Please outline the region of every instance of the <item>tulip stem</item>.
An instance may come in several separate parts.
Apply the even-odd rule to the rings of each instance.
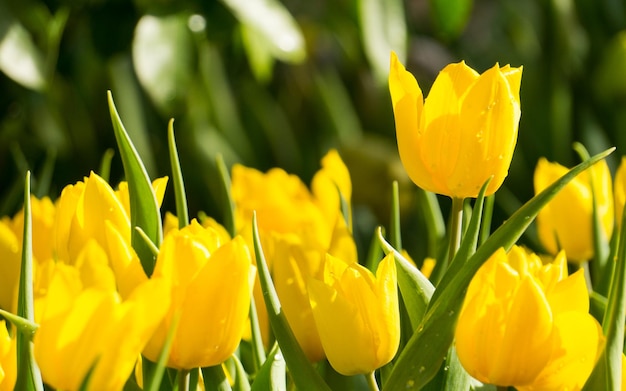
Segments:
[[[188,370],[182,369],[178,371],[178,391],[188,391],[189,389],[190,377],[190,371]]]
[[[366,375],[367,382],[369,387],[370,391],[379,391],[379,389],[375,376],[375,371],[372,371],[367,374]]]
[[[447,262],[444,266],[444,273],[447,268],[456,254],[460,246],[462,234],[462,225],[464,205],[464,198],[459,198],[453,197],[452,200],[451,216],[449,234],[449,244]]]

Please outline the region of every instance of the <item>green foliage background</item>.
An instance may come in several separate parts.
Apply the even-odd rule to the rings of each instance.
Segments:
[[[374,225],[388,223],[392,180],[399,179],[405,237],[424,235],[416,188],[408,181],[398,159],[393,118],[386,78],[389,50],[395,50],[426,92],[443,65],[462,60],[481,73],[496,62],[524,67],[521,95],[522,111],[518,144],[508,178],[496,197],[496,225],[532,195],[532,172],[540,155],[569,166],[579,162],[571,147],[573,141],[583,142],[592,154],[614,145],[619,149],[608,161],[613,170],[626,145],[626,4],[618,0],[338,0],[334,1],[262,0],[133,0],[0,0],[0,215],[13,214],[21,205],[25,170],[33,171],[33,194],[57,196],[66,184],[73,183],[99,168],[105,155],[116,148],[105,93],[111,90],[122,119],[152,177],[171,175],[167,150],[167,123],[172,117],[192,216],[201,210],[222,219],[215,154],[222,154],[228,166],[238,162],[264,170],[278,166],[308,181],[319,166],[319,159],[330,148],[338,148],[351,172],[354,188],[355,232],[362,247],[372,237]],[[113,185],[123,177],[118,153],[113,158],[110,178]],[[419,241],[408,240],[404,245],[418,258],[426,254]],[[174,211],[173,191],[167,191],[164,209]]]

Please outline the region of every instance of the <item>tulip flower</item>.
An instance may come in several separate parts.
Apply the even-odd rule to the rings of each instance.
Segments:
[[[571,181],[540,211],[536,219],[539,238],[542,244],[549,253],[555,254],[561,249],[565,250],[569,260],[580,262],[592,259],[594,255],[593,230],[593,209],[592,178],[600,227],[606,239],[611,237],[614,221],[612,179],[607,163],[603,160],[597,163]],[[567,172],[567,168],[557,163],[548,162],[545,158],[540,158],[534,173],[534,183],[535,193],[539,193]]]
[[[247,322],[251,292],[256,270],[252,263],[251,257],[247,246],[241,236],[224,242],[221,233],[214,229],[202,227],[194,218],[189,225],[181,229],[172,229],[162,242],[155,266],[153,277],[162,278],[171,283],[171,307],[144,351],[145,356],[151,360],[156,361],[162,349],[168,332],[176,316],[180,317],[173,341],[167,366],[188,371],[193,368],[219,365],[233,354],[238,345]]]
[[[57,215],[55,223],[57,239],[56,243],[57,257],[64,262],[73,263],[85,243],[90,239],[94,239],[104,248],[106,247],[105,236],[105,221],[110,221],[124,237],[126,241],[130,243],[130,220],[123,206],[108,183],[98,175],[92,172],[83,182],[78,182],[74,185],[69,185],[64,188],[57,203]]]
[[[456,198],[477,197],[479,190],[488,179],[492,178],[485,195],[493,194],[501,185],[507,174],[517,139],[518,125],[521,114],[519,96],[522,68],[496,65],[480,75],[463,62],[448,65],[439,73],[425,102],[421,90],[413,75],[407,71],[392,52],[389,84],[395,119],[397,140],[400,157],[404,167],[412,181],[425,190]]]
[[[91,371],[88,390],[121,390],[132,372],[137,358],[162,319],[169,305],[169,286],[165,280],[153,279],[139,285],[124,302],[115,290],[113,274],[108,265],[105,253],[93,239],[84,248],[79,255],[76,266],[66,265],[55,270],[48,287],[48,293],[42,304],[40,326],[35,335],[34,344],[34,354],[44,382],[56,389],[72,391],[80,389],[87,374]]]
[[[395,354],[399,346],[400,332],[396,269],[393,255],[387,255],[379,265],[375,276],[367,269],[355,262],[348,263],[327,254],[325,261],[324,281],[310,279],[308,288],[309,296],[315,322],[320,335],[321,342],[329,362],[336,371],[345,375],[352,375],[371,372],[389,362]]]
[[[581,389],[592,370],[602,349],[604,341],[600,324],[589,314],[589,297],[582,269],[568,277],[565,253],[561,252],[552,262],[544,265],[538,256],[514,245],[508,254],[501,248],[494,253],[477,272],[470,283],[458,320],[455,333],[457,354],[461,363],[470,375],[482,382],[504,387],[513,386],[520,390],[568,390]]]
[[[0,391],[13,391],[17,375],[17,364],[16,339],[10,336],[4,320],[0,321]]]
[[[343,217],[341,205],[342,201],[350,205],[352,186],[348,170],[336,150],[331,150],[322,159],[322,167],[314,176],[311,182],[311,191],[297,176],[287,174],[284,170],[275,168],[265,173],[239,165],[233,166],[231,191],[235,205],[237,230],[251,243],[251,221],[253,212],[257,213],[257,222],[261,241],[268,262],[274,273],[277,292],[283,306],[283,310],[296,337],[308,358],[314,362],[324,357],[317,331],[312,325],[311,312],[306,284],[310,277],[317,278],[323,274],[323,260],[326,253],[348,260],[356,260],[356,248],[349,225],[350,215]],[[269,340],[269,326],[258,279],[253,287],[261,332],[265,342]]]

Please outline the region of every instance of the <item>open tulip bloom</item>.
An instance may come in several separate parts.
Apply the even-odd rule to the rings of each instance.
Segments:
[[[588,158],[570,170],[540,160],[535,177],[536,194],[493,232],[480,218],[492,214],[493,203],[485,202],[505,181],[517,139],[522,68],[496,65],[480,74],[461,61],[441,70],[425,100],[417,81],[392,52],[389,82],[400,159],[410,179],[425,192],[426,234],[405,239],[400,231],[400,195],[394,183],[388,242],[380,226],[366,255],[357,251],[363,225],[351,210],[357,190],[338,151],[330,149],[308,186],[298,176],[276,167],[264,172],[238,163],[232,165],[232,182],[223,160],[216,161],[221,175],[215,181],[225,196],[223,225],[209,216],[190,217],[171,121],[168,131],[176,214],[160,209],[169,176],[151,180],[109,96],[112,121],[127,180],[114,187],[96,172],[66,188],[56,197],[38,199],[30,195],[30,174],[26,175],[23,210],[0,220],[0,378],[0,391],[14,389],[22,391],[144,390],[148,391],[247,390],[383,391],[433,389],[469,391],[479,382],[526,391],[620,389],[622,379],[626,291],[626,234],[622,228],[626,163],[622,163],[615,179],[615,207],[608,166],[602,161],[612,149]],[[542,259],[539,254],[515,244],[538,214],[540,240],[554,258]],[[438,199],[434,192],[452,198],[451,218],[446,233],[440,228]],[[610,248],[589,274],[576,263],[569,275],[567,259],[584,259]],[[423,262],[414,262],[413,249],[424,250]],[[471,205],[471,217],[462,216]]]
[[[448,65],[439,74],[432,86],[428,96],[425,100],[418,84],[412,74],[405,70],[396,55],[392,52],[389,79],[389,84],[395,119],[398,148],[401,160],[409,176],[419,187],[432,192],[456,198],[476,197],[482,185],[490,178],[492,178],[485,195],[491,195],[499,188],[506,177],[516,143],[519,120],[521,115],[519,93],[522,69],[496,65],[480,75],[463,62]]]

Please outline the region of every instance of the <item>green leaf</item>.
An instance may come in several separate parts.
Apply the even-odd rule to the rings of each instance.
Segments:
[[[377,236],[385,254],[393,253],[397,268],[397,275],[399,288],[412,324],[413,330],[416,330],[422,320],[429,302],[435,290],[435,288],[429,280],[400,253],[391,246],[384,238],[382,234],[382,229],[379,227],[377,231]]]
[[[105,182],[109,183],[110,177],[110,173],[112,160],[115,154],[114,150],[111,148],[107,148],[103,154],[100,164],[99,172],[99,176],[103,178]]]
[[[360,27],[364,49],[375,76],[380,84],[386,84],[389,72],[389,57],[391,51],[395,51],[401,61],[405,63],[407,46],[407,29],[404,11],[404,2],[400,0],[388,0],[384,1],[374,0],[358,0]]]
[[[141,17],[136,26],[132,46],[132,57],[136,75],[143,88],[163,115],[171,116],[183,109],[189,87],[192,82],[192,76],[194,75],[195,59],[194,47],[191,32],[188,27],[188,15],[183,13],[164,15],[152,15],[148,14]]]
[[[154,363],[142,356],[142,364],[144,384],[144,391],[159,391],[163,377],[165,373],[167,363],[180,318],[180,311],[174,316],[163,346],[158,358],[157,363]]]
[[[116,98],[119,109],[120,116],[124,118],[124,122],[135,147],[141,157],[147,172],[152,175],[157,172],[157,166],[151,143],[152,136],[147,121],[147,115],[145,94],[142,88],[139,84],[133,66],[131,55],[126,52],[115,56],[107,62],[107,68],[111,86],[111,90],[116,92]]]
[[[419,204],[426,223],[426,231],[428,239],[428,256],[437,259],[439,254],[439,244],[445,236],[445,224],[436,194],[418,188],[418,193]]]
[[[390,237],[391,245],[398,251],[402,251],[401,226],[400,217],[399,194],[398,181],[393,181],[392,186],[392,203],[390,229]]]
[[[241,362],[237,356],[233,355],[230,359],[234,363],[235,381],[233,387],[233,391],[250,391],[251,387],[249,382],[248,375],[245,370]]]
[[[254,373],[260,369],[266,359],[265,349],[263,343],[256,306],[255,300],[253,295],[251,295],[250,309],[249,314],[251,330],[251,341],[252,355],[254,368]]]
[[[437,33],[443,38],[449,40],[457,38],[461,34],[467,23],[473,6],[473,0],[430,0],[431,15],[437,29]]]
[[[256,376],[251,388],[251,391],[266,391],[270,390],[275,391],[286,391],[286,365],[278,344],[275,344],[269,353],[268,358],[265,362]]]
[[[232,389],[224,371],[221,364],[215,366],[202,368],[202,372],[204,381],[204,385],[206,390],[224,391],[231,391]]]
[[[384,390],[396,390],[408,387],[421,388],[436,374],[448,351],[453,339],[454,329],[467,287],[476,271],[498,248],[503,247],[508,250],[517,240],[532,222],[541,208],[546,204],[568,183],[577,175],[595,163],[612,153],[615,148],[611,148],[574,167],[550,186],[527,202],[493,233],[489,238],[469,259],[463,268],[457,272],[444,289],[437,289],[433,295],[426,313],[420,325],[400,355],[386,384]]]
[[[221,186],[222,205],[222,210],[225,211],[224,220],[224,226],[232,237],[236,236],[235,215],[235,205],[231,193],[231,181],[230,176],[222,155],[218,154],[216,157],[216,163],[219,175]]]
[[[135,250],[148,277],[152,274],[156,258],[135,227],[140,227],[153,244],[158,247],[162,239],[162,225],[160,211],[152,185],[144,166],[125,129],[117,112],[111,92],[108,90],[107,94],[111,118],[116,139],[121,156],[129,191],[131,230],[131,245]]]
[[[179,223],[179,228],[182,228],[189,224],[189,218],[185,188],[175,139],[173,124],[175,119],[170,119],[168,127],[168,141],[170,160],[172,175],[176,206],[176,211]]]
[[[306,58],[306,48],[304,38],[295,20],[286,8],[278,0],[221,0],[232,12],[234,16],[254,34],[259,38],[259,42],[277,59],[292,63],[302,63]]]
[[[34,324],[34,312],[32,276],[33,271],[32,236],[32,216],[30,200],[30,173],[28,170],[25,181],[23,215],[24,222],[22,252],[19,285],[17,315]],[[35,390],[39,391],[44,389],[40,372],[33,355],[33,344],[30,337],[22,333],[17,333],[16,339],[17,351],[17,377],[14,389],[28,391]]]
[[[622,378],[622,360],[624,341],[624,323],[626,319],[626,228],[626,212],[621,215],[622,222],[619,237],[618,253],[615,262],[615,268],[612,277],[609,295],[602,324],[606,342],[605,349],[584,389],[588,390],[595,389],[620,390]]]
[[[0,315],[3,317],[16,327],[17,331],[21,333],[30,340],[32,341],[35,333],[39,327],[38,324],[25,318],[16,315],[10,312],[0,309]]]
[[[308,360],[298,343],[289,325],[285,315],[282,311],[281,305],[270,275],[269,271],[261,245],[258,231],[256,213],[253,216],[253,239],[259,277],[271,327],[283,353],[286,362],[295,384],[300,390],[323,391],[331,391]]]

